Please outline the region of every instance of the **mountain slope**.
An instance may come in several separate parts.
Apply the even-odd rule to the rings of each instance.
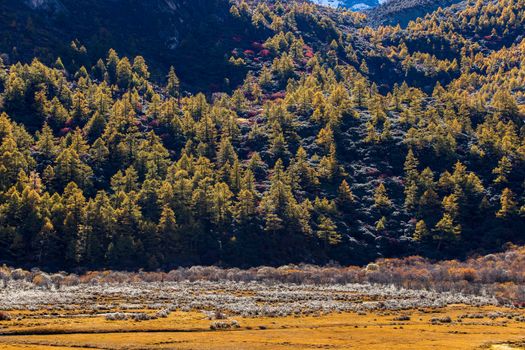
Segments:
[[[423,17],[427,14],[437,10],[439,7],[444,8],[461,1],[462,0],[389,0],[376,7],[375,7],[364,12],[368,15],[368,21],[372,26],[387,25],[396,25],[398,24],[404,27],[410,22]]]
[[[54,3],[10,4],[10,18],[34,17],[21,32],[3,28],[10,36],[24,39],[27,51],[36,37],[51,56],[68,27],[96,46],[100,28],[113,28],[99,40],[113,41],[134,55],[111,52],[97,60],[84,53],[81,43],[75,42],[65,65],[49,56],[47,65],[27,57],[26,64],[0,61],[0,259],[8,263],[47,266],[54,268],[171,268],[178,265],[219,264],[234,266],[297,263],[365,263],[378,257],[421,254],[436,258],[461,258],[468,254],[498,250],[507,242],[524,243],[525,205],[525,74],[524,53],[525,0],[484,1],[438,10],[406,26],[369,27],[364,14],[317,6],[305,1],[251,1],[219,2],[209,15],[211,23],[232,23],[221,32],[209,33],[208,42],[224,36],[213,57],[203,58],[197,54],[213,52],[206,43],[187,39],[210,31],[198,17],[206,2],[175,2],[182,7],[171,12],[172,1],[132,2],[94,2],[98,25],[58,24],[64,11],[76,11],[73,3],[62,0],[63,7],[50,7]],[[135,49],[161,59],[153,47],[164,47],[158,29],[177,29],[181,43],[174,52],[173,61],[183,57],[189,73],[182,81],[201,80],[181,87],[174,69],[165,83],[151,77],[148,64]],[[208,76],[225,73],[211,71],[221,64],[240,75],[248,71],[242,82],[210,88]],[[111,9],[128,16],[113,21],[101,11]],[[155,11],[167,16],[165,25],[155,25]],[[200,94],[186,94],[187,87],[205,86]],[[142,23],[138,11],[152,16]],[[11,60],[19,49],[10,48]]]
[[[163,80],[170,65],[175,65],[186,86],[192,90],[210,89],[211,86],[225,88],[225,77],[237,83],[244,74],[233,69],[226,60],[234,44],[232,37],[244,33],[245,27],[229,14],[229,2],[218,0],[157,0],[151,1],[129,0],[73,0],[5,0],[0,3],[0,35],[0,52],[8,53],[12,61],[28,61],[36,56],[51,64],[57,56],[61,56],[68,67],[76,68],[80,65],[90,66],[95,64],[97,59],[105,55],[111,47],[124,54],[135,54],[139,52],[148,60],[156,77]],[[78,45],[87,48],[87,54],[76,49],[72,49],[70,43],[78,39]]]

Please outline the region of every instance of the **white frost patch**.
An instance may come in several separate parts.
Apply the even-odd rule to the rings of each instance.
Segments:
[[[486,305],[496,305],[497,301],[491,297],[468,295],[457,293],[403,289],[391,285],[363,284],[320,285],[302,285],[275,283],[218,281],[176,282],[148,282],[80,285],[76,286],[63,286],[60,290],[39,288],[25,281],[13,281],[4,289],[0,289],[0,310],[92,310],[103,316],[110,310],[122,312],[144,308],[165,310],[200,311],[216,310],[246,317],[278,317],[294,315],[310,315],[315,316],[335,312],[355,312],[375,310],[399,310],[426,307],[443,307],[451,304]]]

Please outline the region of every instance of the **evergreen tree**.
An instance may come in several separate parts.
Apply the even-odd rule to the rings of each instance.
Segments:
[[[320,216],[319,221],[317,226],[317,230],[316,234],[318,238],[322,241],[325,247],[331,245],[336,245],[340,243],[342,238],[340,234],[337,232],[337,228],[333,221],[329,218],[325,216]]]
[[[380,183],[376,189],[375,191],[374,198],[375,206],[380,209],[386,209],[391,207],[392,203],[389,197],[388,196],[386,188],[383,183]]]
[[[163,254],[161,260],[168,264],[169,266],[173,266],[174,262],[177,260],[177,256],[183,247],[182,237],[178,227],[174,213],[172,209],[165,205],[162,210],[159,222],[157,226],[158,242],[158,248]],[[150,252],[155,254],[158,252]]]
[[[133,81],[133,73],[131,64],[128,58],[124,57],[124,58],[120,60],[117,66],[116,75],[117,83],[119,87],[124,89],[130,87]]]
[[[176,74],[173,65],[170,69],[168,76],[167,84],[166,88],[169,95],[173,97],[179,97],[180,83],[179,79]]]
[[[514,198],[514,194],[509,188],[505,188],[502,193],[500,199],[500,208],[496,214],[497,217],[507,219],[511,217],[517,213],[518,209],[517,204]]]

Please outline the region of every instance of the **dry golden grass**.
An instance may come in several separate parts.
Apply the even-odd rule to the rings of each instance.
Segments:
[[[465,319],[458,321],[460,315],[471,313],[486,313],[494,311],[517,312],[503,308],[489,307],[480,308],[456,305],[441,309],[411,310],[400,312],[371,313],[364,316],[353,313],[332,314],[319,317],[235,318],[240,324],[240,329],[221,331],[210,331],[210,321],[202,313],[190,312],[174,312],[167,318],[140,322],[128,321],[107,321],[103,317],[61,318],[48,318],[41,315],[24,313],[25,317],[17,320],[20,314],[14,313],[11,321],[0,322],[0,349],[168,349],[266,349],[415,349],[419,350],[434,349],[460,350],[465,349],[525,349],[518,344],[525,340],[525,323],[505,318]],[[431,318],[450,316],[453,322],[445,324],[431,324]],[[410,321],[400,321],[394,319],[401,315],[409,315]]]

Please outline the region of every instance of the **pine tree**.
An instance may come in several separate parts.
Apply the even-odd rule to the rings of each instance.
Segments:
[[[497,91],[494,95],[492,102],[493,107],[499,112],[506,116],[514,116],[518,114],[519,110],[515,98],[508,90],[502,89]]]
[[[54,169],[55,177],[58,187],[63,188],[71,182],[73,182],[85,189],[91,188],[93,172],[91,168],[81,160],[77,152],[71,148],[67,148],[58,155],[56,161],[56,165]]]
[[[498,163],[498,166],[491,172],[495,175],[497,175],[496,179],[494,179],[494,183],[499,184],[504,184],[508,182],[508,177],[510,174],[512,170],[512,164],[508,157],[504,156],[503,156]]]
[[[497,217],[507,219],[515,215],[518,211],[518,207],[516,202],[514,198],[514,194],[509,188],[505,188],[502,192],[500,199],[500,208],[496,214]]]
[[[63,245],[65,248],[65,261],[72,264],[76,263],[79,259],[77,246],[82,226],[85,225],[86,205],[86,199],[82,191],[74,182],[70,182],[64,190],[62,201],[65,211],[65,216],[63,224]]]
[[[49,264],[53,262],[54,258],[53,256],[58,253],[59,247],[59,241],[57,233],[51,220],[47,217],[43,219],[43,224],[41,228],[35,236],[31,245],[32,249],[35,253],[35,259],[37,264]]]
[[[322,147],[325,152],[329,152],[330,148],[334,143],[334,135],[331,127],[329,125],[322,129],[321,129],[317,137],[316,142],[318,145]]]
[[[170,69],[168,76],[167,84],[166,88],[169,95],[173,97],[178,97],[179,95],[180,83],[179,79],[176,74],[173,66],[171,66]]]
[[[392,203],[388,196],[386,188],[383,183],[380,183],[376,189],[375,191],[374,198],[374,202],[376,207],[380,209],[386,209],[391,207]]]
[[[115,227],[112,241],[108,247],[107,255],[109,264],[115,268],[119,268],[132,266],[136,266],[137,262],[137,258],[141,256],[141,243],[139,237],[141,234],[140,224],[142,219],[140,208],[137,204],[134,199],[123,192],[118,192],[118,202],[114,212],[115,223]]]
[[[57,155],[58,149],[57,142],[49,125],[45,123],[40,132],[36,132],[37,140],[35,147],[39,155],[39,161],[45,164],[48,164],[54,161],[54,160]]]
[[[274,135],[271,142],[272,142],[270,150],[276,160],[281,158],[285,159],[289,156],[288,146],[283,133],[279,128],[278,130],[274,132]]]
[[[441,219],[436,225],[434,230],[435,232],[434,237],[433,235],[434,240],[438,241],[438,251],[443,242],[452,241],[457,239],[461,234],[461,226],[455,223],[451,215],[446,212]]]
[[[323,178],[329,181],[334,181],[338,177],[343,174],[343,172],[337,158],[335,145],[333,143],[330,148],[329,156],[324,156],[319,163],[318,170],[317,171],[321,178]]]
[[[0,145],[0,190],[8,188],[17,178],[20,171],[24,171],[27,173],[32,166],[32,159],[27,157],[19,148],[16,141],[13,137],[5,137]]]
[[[409,149],[404,165],[405,177],[406,181],[405,186],[405,207],[410,210],[414,209],[417,199],[418,189],[417,183],[418,183],[419,174],[418,169],[419,163],[412,150],[413,149]]]
[[[106,79],[107,75],[107,71],[106,66],[103,60],[101,59],[100,58],[97,62],[97,63],[92,69],[94,77],[99,81],[103,81]]]
[[[307,154],[303,147],[299,147],[295,157],[292,161],[289,168],[290,174],[292,178],[294,188],[300,188],[304,189],[311,190],[319,184],[316,171],[309,163]]]
[[[246,189],[242,189],[239,193],[237,202],[233,210],[235,217],[236,222],[242,225],[247,223],[252,220],[255,216],[257,212],[257,197],[253,190]]]
[[[72,108],[70,114],[74,122],[78,125],[84,125],[87,121],[89,117],[90,110],[89,109],[88,102],[85,96],[81,91],[77,91],[72,97]]]
[[[159,222],[157,226],[157,231],[159,243],[158,247],[163,253],[163,257],[160,261],[164,260],[168,265],[172,266],[173,262],[176,261],[178,254],[183,248],[181,233],[176,221],[175,214],[172,209],[165,205],[162,210]],[[152,254],[156,254],[158,252],[151,252]]]
[[[105,190],[97,193],[96,197],[89,201],[86,211],[86,222],[90,229],[86,231],[84,254],[84,259],[85,263],[91,266],[98,267],[105,265],[106,261],[106,251],[115,229],[115,223],[114,210],[110,202],[110,199]]]
[[[115,50],[111,49],[110,49],[108,53],[106,64],[106,67],[108,75],[109,83],[112,84],[116,84],[117,82],[117,67],[120,61],[120,59],[117,54]]]
[[[225,228],[230,220],[232,208],[232,200],[233,194],[230,189],[226,183],[218,183],[213,187],[212,192],[212,219],[215,224],[222,228]]]
[[[93,115],[89,120],[86,125],[84,129],[87,136],[90,141],[93,141],[99,138],[103,133],[106,126],[106,120],[104,116],[98,111],[93,114]]]
[[[376,231],[378,232],[382,232],[386,230],[387,220],[388,219],[384,216],[382,216],[376,223]]]
[[[120,60],[117,66],[117,72],[116,70],[117,79],[117,83],[120,88],[125,89],[129,88],[133,82],[133,73],[131,64],[128,58],[124,57],[124,58]]]
[[[132,69],[133,73],[140,79],[144,81],[149,79],[150,75],[148,67],[145,60],[142,56],[136,56],[134,59]]]
[[[325,246],[331,246],[339,244],[342,240],[342,236],[337,232],[337,227],[331,219],[323,215],[321,215],[318,221],[317,230],[316,234],[319,239],[322,240]]]
[[[426,224],[424,220],[419,220],[416,224],[414,235],[414,240],[418,241],[422,241],[423,240],[429,236],[429,232]]]
[[[355,198],[346,180],[343,180],[340,185],[338,189],[338,194],[336,200],[337,205],[339,209],[343,212],[349,212],[353,206],[355,201]]]
[[[131,166],[124,171],[126,172],[119,171],[115,174],[111,180],[111,186],[113,191],[117,193],[122,192],[127,193],[136,192],[139,190],[138,179],[138,174],[136,170]]]

